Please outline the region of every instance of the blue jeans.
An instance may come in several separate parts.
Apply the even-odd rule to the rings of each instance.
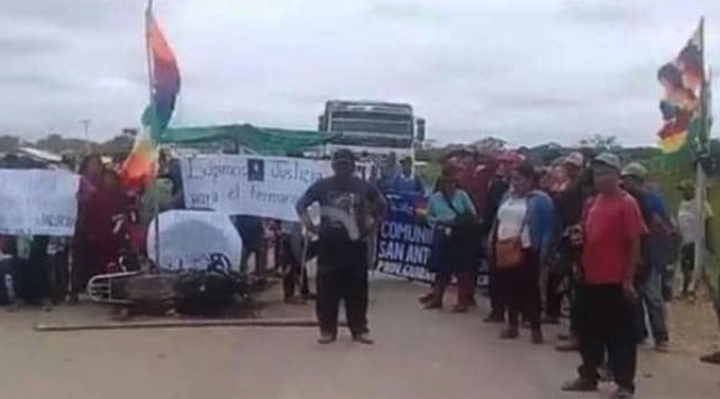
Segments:
[[[647,328],[645,322],[645,311],[647,310],[651,331],[656,344],[669,341],[669,334],[667,324],[667,310],[664,299],[662,294],[664,269],[659,265],[653,265],[647,268],[646,274],[639,284],[638,290],[639,298],[637,302],[637,312],[636,312],[638,332],[640,338],[648,337]]]

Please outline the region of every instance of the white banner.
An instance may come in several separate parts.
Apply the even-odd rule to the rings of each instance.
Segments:
[[[239,234],[230,220],[228,215],[210,211],[172,210],[164,212],[159,215],[160,223],[159,227],[160,239],[160,262],[156,258],[155,247],[156,243],[155,228],[155,219],[149,224],[147,241],[148,255],[163,270],[171,271],[194,270],[206,270],[210,264],[214,256],[221,255],[227,258],[230,267],[238,271],[240,263],[242,250],[242,242]]]
[[[185,204],[187,208],[204,209],[211,209],[231,215],[249,215],[289,221],[298,221],[295,206],[298,199],[313,182],[332,174],[330,161],[279,157],[244,155],[205,155],[183,158],[181,162]]]
[[[31,235],[72,236],[74,233],[77,215],[77,194],[79,186],[79,176],[66,171],[0,169],[0,233],[10,235]]]

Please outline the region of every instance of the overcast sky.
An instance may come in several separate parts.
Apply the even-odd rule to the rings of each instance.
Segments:
[[[654,76],[658,67],[679,52],[703,13],[706,17],[707,61],[720,70],[720,0],[305,0],[155,0],[155,13],[177,54],[181,66],[182,92],[173,125],[188,125],[245,122],[266,126],[314,129],[324,101],[330,98],[396,100],[413,103],[417,114],[426,118],[430,138],[446,143],[472,141],[491,134],[519,144],[529,145],[552,141],[573,145],[590,133],[615,134],[625,144],[654,144],[660,117],[657,105],[661,90]],[[0,0],[0,134],[17,134],[33,140],[51,131],[82,138],[81,119],[92,118],[91,137],[100,141],[119,133],[123,127],[136,126],[148,97],[143,15],[145,0]]]

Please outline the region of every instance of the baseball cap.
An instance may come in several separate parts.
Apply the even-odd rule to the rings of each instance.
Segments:
[[[595,164],[602,164],[613,168],[619,171],[621,170],[621,164],[618,156],[612,153],[608,152],[604,152],[595,157],[592,162]]]
[[[332,158],[334,162],[355,162],[355,155],[351,150],[345,149],[339,149],[333,153],[333,158]]]
[[[402,165],[403,164],[407,163],[410,164],[412,163],[412,157],[408,156],[403,158],[399,161]]]
[[[574,152],[570,154],[563,160],[562,164],[569,164],[578,167],[583,167],[584,163],[584,157],[581,153],[577,152]]]
[[[644,180],[648,174],[648,170],[641,164],[637,162],[632,162],[625,166],[622,170],[621,175],[624,177],[628,176],[629,177],[635,177]]]
[[[677,189],[683,191],[695,191],[696,187],[695,183],[691,180],[683,180],[678,184]]]

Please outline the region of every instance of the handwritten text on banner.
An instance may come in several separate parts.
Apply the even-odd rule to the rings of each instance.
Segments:
[[[297,200],[313,182],[331,175],[332,171],[329,161],[279,157],[243,155],[213,155],[188,157],[181,160],[185,201],[187,208],[204,209],[211,209],[233,215],[250,215],[283,220],[298,221],[294,206]]]
[[[77,215],[77,195],[79,184],[79,176],[65,171],[31,170],[0,169],[0,233],[11,235],[30,235],[73,236]]]

